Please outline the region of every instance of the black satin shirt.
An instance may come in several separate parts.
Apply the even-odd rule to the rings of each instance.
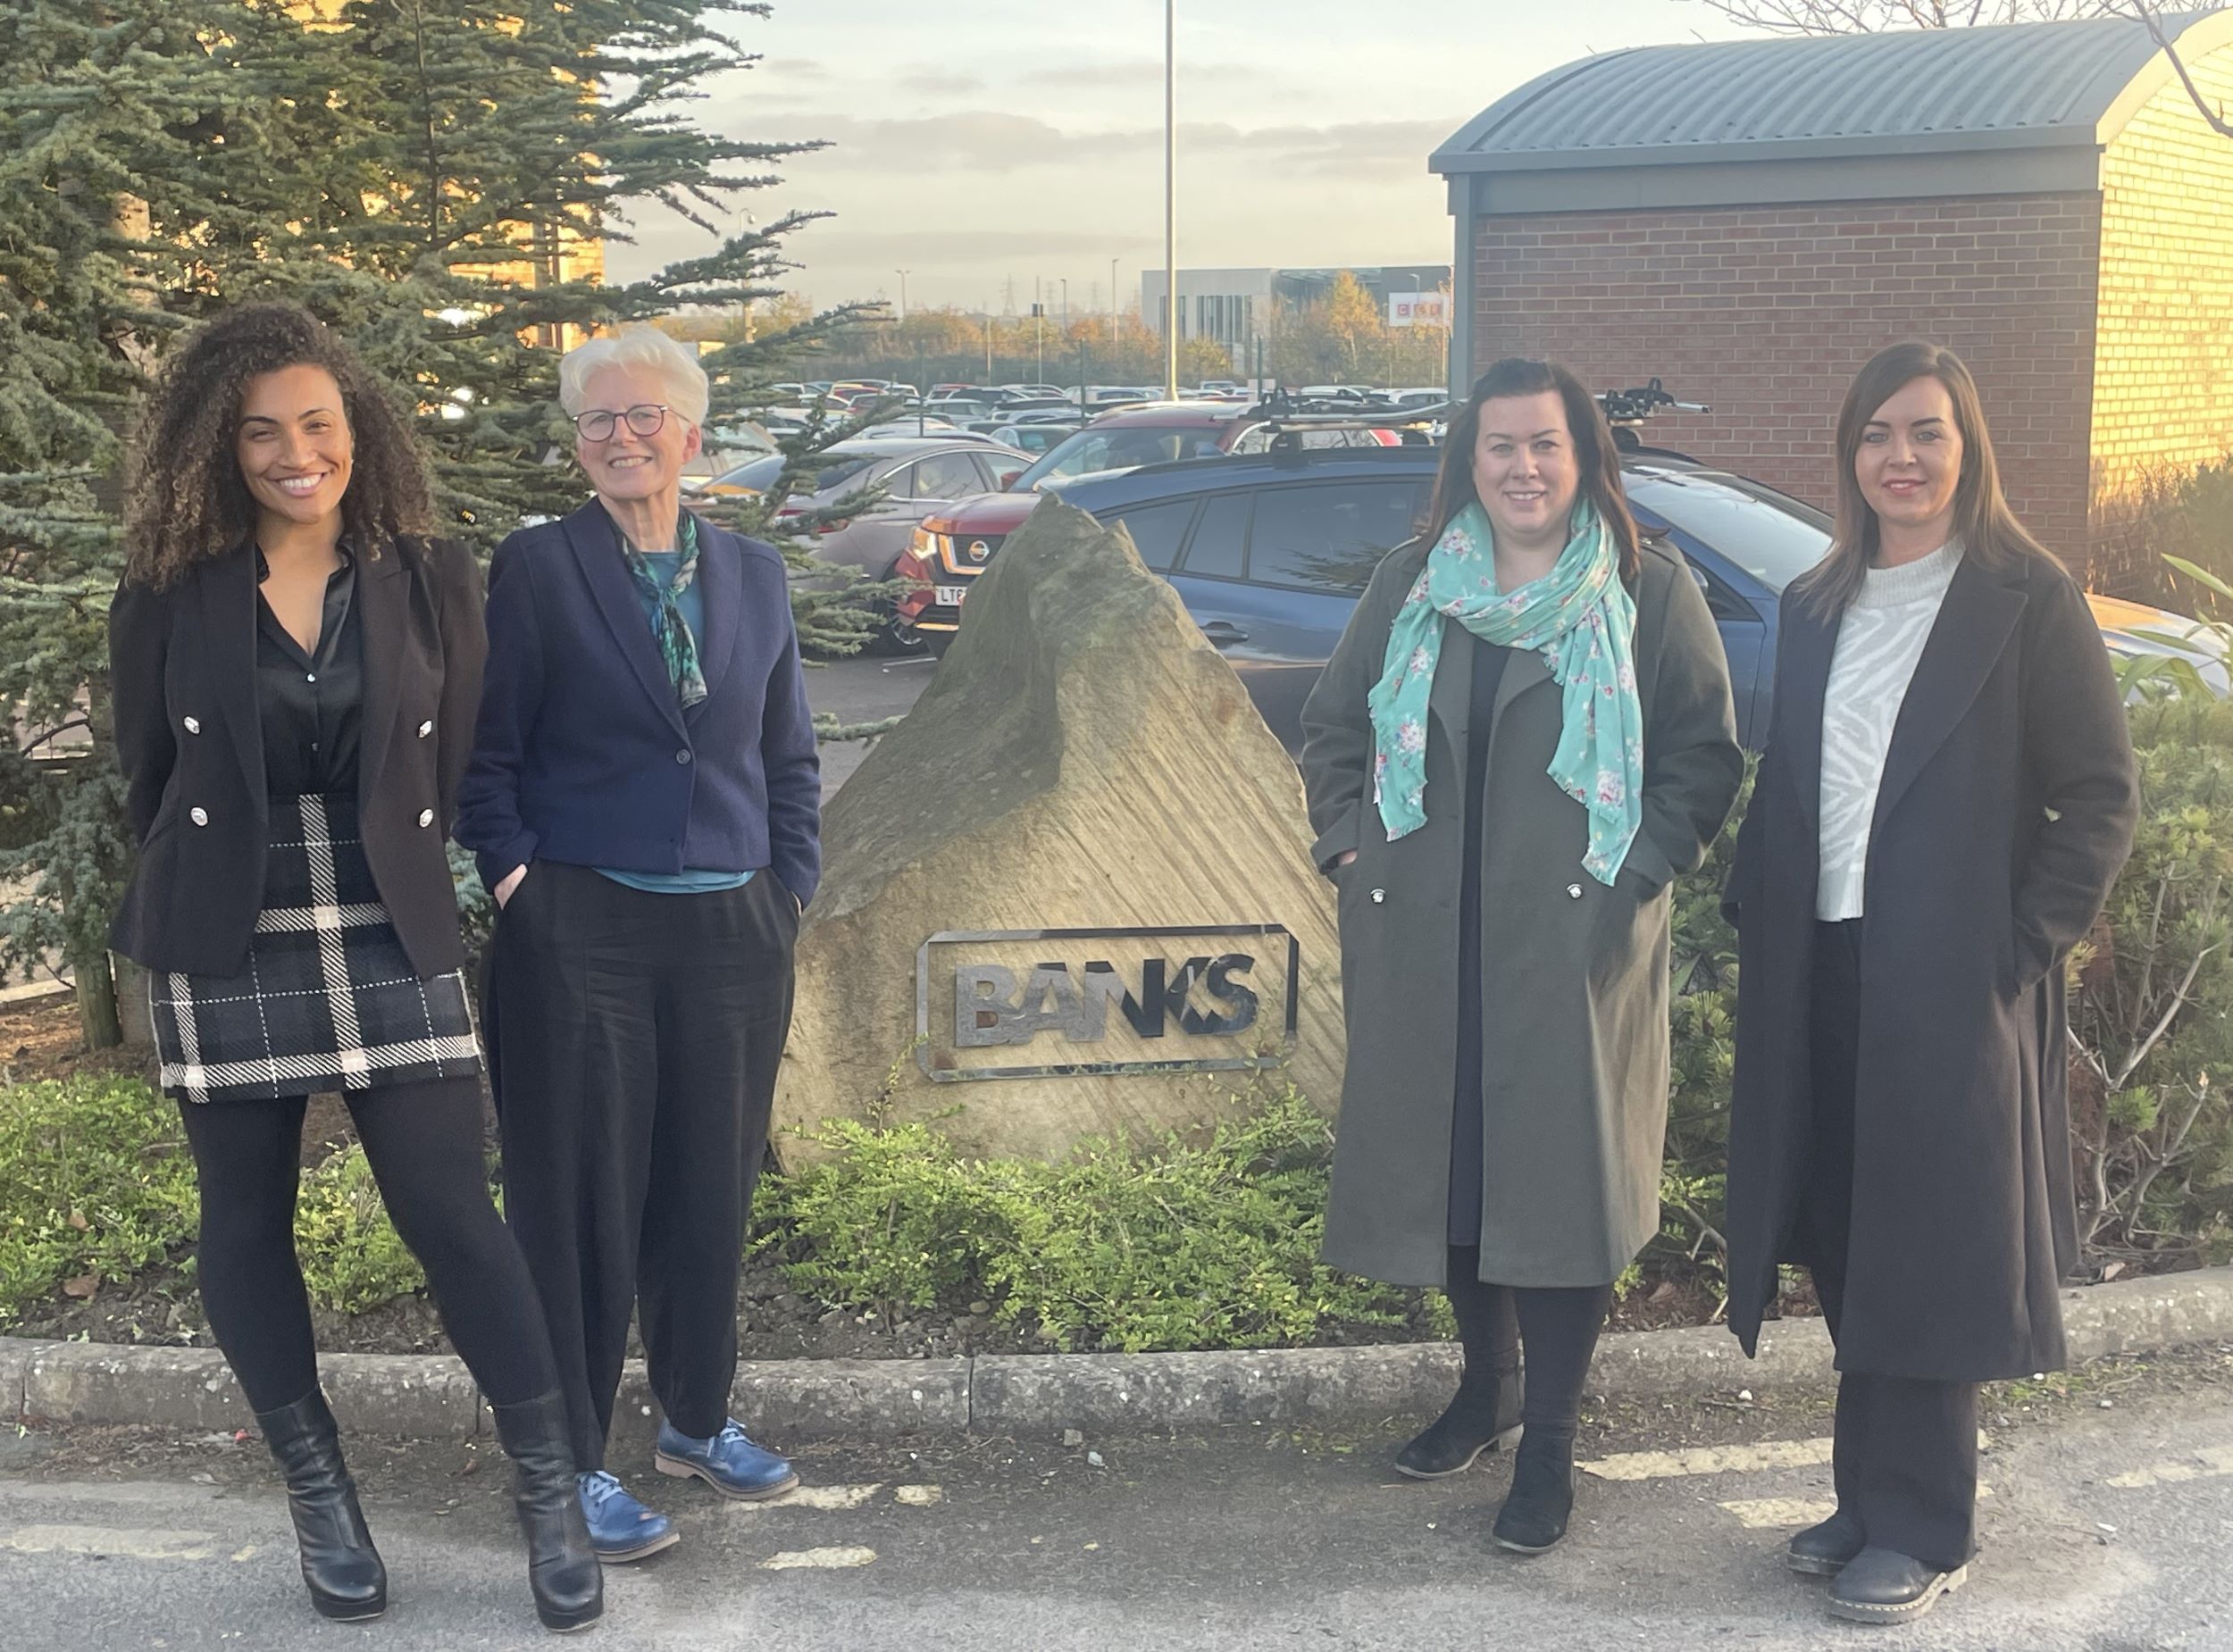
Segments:
[[[324,594],[321,630],[314,654],[306,654],[258,593],[256,670],[267,794],[277,797],[355,790],[361,729],[363,688],[361,627],[353,599],[355,572],[353,552],[343,544],[341,565],[330,575]],[[256,554],[258,585],[269,576],[268,564],[260,547]]]

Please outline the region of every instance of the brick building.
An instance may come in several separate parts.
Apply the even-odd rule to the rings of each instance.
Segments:
[[[1921,336],[1955,347],[1978,376],[2012,502],[2041,538],[2101,586],[2133,582],[2112,524],[2135,476],[2233,452],[2233,141],[2212,132],[2140,23],[2112,21],[1658,47],[1608,53],[1557,69],[1501,98],[1434,153],[1457,224],[1456,382],[1507,354],[1557,357],[1598,388],[1656,378],[1714,413],[1668,417],[1662,439],[1827,505],[1836,414],[1850,376],[1883,344]],[[2170,23],[2179,54],[2212,106],[2233,109],[2233,11]]]

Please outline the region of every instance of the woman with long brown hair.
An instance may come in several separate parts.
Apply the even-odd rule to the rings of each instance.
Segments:
[[[1790,1539],[1792,1568],[1833,1578],[1831,1611],[1853,1622],[1905,1622],[1965,1581],[1974,1543],[1977,1385],[2066,1363],[2056,1285],[2077,1258],[2064,1063],[2063,958],[2093,922],[2130,847],[2137,807],[2133,756],[2112,670],[2082,594],[2007,506],[1976,384],[1953,351],[1910,342],[1879,352],[1852,382],[1837,423],[1837,526],[1827,558],[1794,588],[1781,617],[1772,726],[1724,901],[1740,936],[1740,998],[1728,1181],[1729,1322],[1752,1353],[1783,1262],[1806,1265],[1838,1353],[1834,1516]]]
[[[148,968],[162,1085],[180,1107],[202,1196],[197,1275],[205,1310],[287,1482],[305,1582],[322,1615],[355,1622],[385,1610],[388,1577],[365,1523],[318,1378],[309,1309],[292,1233],[302,1124],[311,1092],[341,1092],[395,1226],[423,1267],[456,1348],[491,1404],[499,1439],[518,1466],[516,1493],[539,1614],[553,1629],[581,1628],[601,1612],[601,1580],[579,1508],[550,1341],[524,1260],[489,1199],[483,1154],[480,1055],[466,1006],[456,905],[443,841],[467,756],[483,660],[480,575],[464,546],[435,538],[428,474],[405,418],[347,346],[302,308],[267,303],[231,311],[182,342],[165,362],[130,446],[128,567],[109,615],[115,734],[139,860],[113,929],[112,946]]]
[[[1398,1455],[1399,1471],[1423,1479],[1455,1473],[1524,1423],[1510,1493],[1494,1522],[1499,1545],[1532,1555],[1560,1540],[1573,1505],[1573,1447],[1583,1387],[1617,1278],[1659,1227],[1658,1185],[1668,1087],[1669,880],[1699,864],[1732,807],[1742,774],[1724,653],[1702,594],[1677,555],[1640,540],[1623,498],[1612,433],[1583,386],[1554,364],[1508,359],[1484,374],[1449,430],[1428,531],[1384,559],[1305,709],[1303,765],[1318,864],[1337,883],[1349,1052],[1324,1252],[1333,1264],[1398,1283],[1443,1287],[1455,1309],[1466,1360],[1459,1392],[1446,1414]],[[1518,1393],[1514,1324],[1526,1356],[1526,1394]]]

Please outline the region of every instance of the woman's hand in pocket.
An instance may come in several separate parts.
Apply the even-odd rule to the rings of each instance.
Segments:
[[[528,864],[523,864],[514,869],[498,882],[492,893],[494,900],[500,910],[505,907],[522,882],[528,872]]]

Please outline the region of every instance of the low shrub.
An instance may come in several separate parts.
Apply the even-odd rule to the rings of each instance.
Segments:
[[[424,1287],[424,1274],[391,1224],[362,1146],[353,1144],[333,1154],[304,1174],[297,1207],[296,1235],[306,1288],[312,1302],[320,1306],[355,1314]]]
[[[1318,1339],[1329,1326],[1398,1323],[1409,1301],[1406,1293],[1333,1272],[1318,1261],[1331,1147],[1330,1128],[1292,1089],[1238,1114],[1199,1144],[1172,1135],[1145,1146],[1091,1140],[1059,1164],[965,1160],[927,1127],[834,1123],[820,1139],[833,1156],[771,1181],[761,1206],[790,1282],[805,1295],[856,1306],[959,1308],[975,1297],[991,1302],[996,1320],[1033,1324],[1055,1347],[1140,1351],[1282,1345]]]
[[[192,1238],[197,1217],[193,1169],[178,1118],[170,1104],[137,1080],[109,1074],[0,1088],[0,1328],[13,1323],[27,1305],[67,1286],[84,1295],[96,1283],[121,1281],[171,1254]]]

